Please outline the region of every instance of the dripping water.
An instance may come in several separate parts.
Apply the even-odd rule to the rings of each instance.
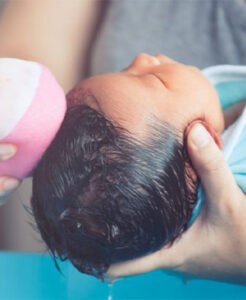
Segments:
[[[108,282],[108,296],[107,300],[113,300],[113,286],[114,282],[110,281],[112,282]]]

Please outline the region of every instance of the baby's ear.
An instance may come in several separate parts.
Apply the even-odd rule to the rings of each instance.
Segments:
[[[205,122],[201,122],[201,124],[205,127],[212,137],[217,145],[220,149],[221,151],[223,147],[223,142],[221,138],[219,133],[214,130],[209,124]]]
[[[213,129],[208,122],[201,120],[196,120],[189,124],[185,131],[185,136],[187,137],[190,130],[194,125],[198,123],[203,125],[207,130],[210,134],[219,148],[222,149],[223,147],[223,142],[220,136],[220,134]]]

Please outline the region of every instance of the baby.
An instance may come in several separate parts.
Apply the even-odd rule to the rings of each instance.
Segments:
[[[178,63],[162,55],[139,54],[130,66],[119,73],[105,74],[89,78],[78,84],[67,96],[68,110],[63,123],[57,135],[40,162],[33,174],[33,194],[31,202],[33,213],[40,233],[54,257],[63,260],[69,259],[78,270],[101,278],[111,264],[139,257],[158,250],[164,245],[169,245],[186,230],[197,199],[197,176],[188,158],[185,148],[185,131],[192,122],[202,122],[220,145],[219,135],[224,128],[224,118],[217,94],[214,88],[198,69]]]

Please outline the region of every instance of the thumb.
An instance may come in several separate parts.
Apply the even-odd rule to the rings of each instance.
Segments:
[[[200,124],[195,124],[190,130],[188,134],[187,141],[187,149],[191,160],[201,180],[203,187],[205,191],[207,201],[207,205],[221,205],[220,201],[224,201],[230,197],[230,195],[234,195],[237,190],[238,192],[238,187],[228,166],[225,161],[222,153],[216,144],[214,140],[205,128],[205,127]]]
[[[4,143],[0,143],[0,161],[5,161],[9,159],[15,155],[17,151],[17,150],[16,146],[12,145],[13,144]]]

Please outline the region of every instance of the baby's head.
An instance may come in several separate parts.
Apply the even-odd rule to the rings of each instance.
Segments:
[[[69,108],[61,129],[40,162],[33,175],[33,194],[31,202],[35,219],[42,237],[55,258],[69,259],[78,270],[101,278],[111,264],[145,255],[159,249],[175,240],[186,228],[196,201],[197,178],[186,154],[184,143],[184,131],[191,122],[198,120],[205,122],[208,129],[219,132],[223,129],[223,118],[216,92],[210,84],[196,68],[180,64],[162,55],[151,56],[143,54],[137,56],[130,66],[119,73],[101,75],[90,78],[77,85],[67,96]]]

